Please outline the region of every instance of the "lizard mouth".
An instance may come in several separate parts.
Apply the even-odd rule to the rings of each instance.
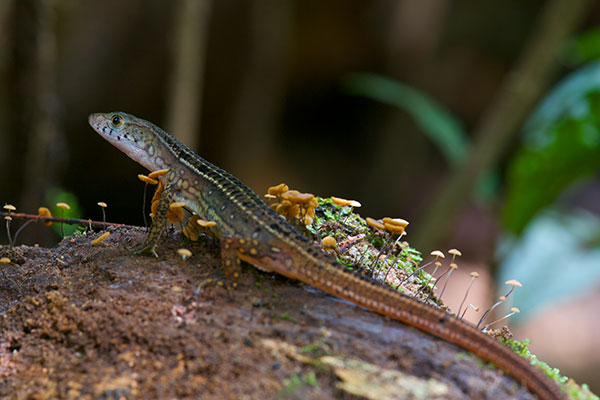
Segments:
[[[157,157],[147,150],[151,147],[150,139],[145,140],[143,133],[138,131],[141,129],[136,120],[131,121],[131,118],[135,118],[124,113],[116,112],[110,113],[94,113],[89,115],[88,120],[89,124],[100,136],[123,152],[130,158],[152,171],[163,168],[164,163],[160,157]]]

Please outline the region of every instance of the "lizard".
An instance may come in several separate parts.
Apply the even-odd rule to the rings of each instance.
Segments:
[[[164,187],[147,237],[139,250],[154,254],[167,222],[166,214],[172,201],[183,202],[187,208],[204,219],[216,222],[216,234],[220,241],[220,250],[225,276],[234,288],[241,271],[241,260],[261,269],[304,282],[330,294],[394,319],[461,347],[492,363],[518,380],[542,400],[567,399],[556,383],[522,357],[492,337],[479,331],[476,327],[442,310],[421,302],[367,277],[350,271],[324,252],[268,206],[260,196],[234,176],[197,155],[178,140],[152,123],[124,112],[92,113],[88,119],[90,125],[103,138],[150,171],[168,169],[167,173],[159,177]]]

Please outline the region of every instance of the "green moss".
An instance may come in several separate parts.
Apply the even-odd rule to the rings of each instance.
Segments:
[[[521,341],[514,340],[502,340],[503,343],[520,355],[530,361],[531,364],[539,368],[543,371],[552,379],[559,384],[563,391],[567,393],[571,399],[578,400],[599,400],[600,398],[591,392],[587,385],[579,385],[567,377],[560,374],[560,370],[551,367],[546,363],[540,360],[534,355],[530,351],[528,347],[531,343],[531,340],[525,339]]]
[[[382,280],[385,276],[393,273],[399,276],[407,276],[413,273],[416,267],[423,259],[419,251],[409,246],[398,246],[396,237],[391,237],[389,233],[372,228],[367,223],[351,206],[339,206],[329,198],[323,198],[317,197],[318,203],[312,225],[307,227],[312,234],[319,238],[330,236],[335,238],[341,248],[338,258],[338,262],[347,267],[358,270]],[[431,289],[433,282],[429,274],[421,271],[411,278],[412,283],[426,285],[428,281]]]
[[[284,312],[275,317],[274,319],[277,319],[284,320],[296,323],[297,322],[296,318],[292,317],[288,312]]]
[[[299,375],[295,374],[291,376],[283,381],[283,387],[280,392],[276,398],[281,399],[285,398],[292,397],[297,390],[303,386],[308,385],[314,387],[318,387],[318,382],[316,378],[316,374],[312,371],[311,371],[306,374]]]

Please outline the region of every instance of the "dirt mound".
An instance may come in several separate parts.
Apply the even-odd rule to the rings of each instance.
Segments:
[[[140,231],[114,230],[103,245],[91,246],[91,240],[99,234],[69,236],[53,249],[20,246],[13,249],[0,246],[0,257],[9,257],[12,263],[0,265],[0,397],[11,399],[129,399],[222,398],[239,399],[294,398],[301,399],[382,397],[388,395],[398,398],[428,398],[528,399],[535,398],[499,370],[487,368],[480,360],[441,340],[298,283],[246,267],[239,286],[230,293],[224,285],[217,244],[208,238],[192,244],[172,233],[158,250],[160,258],[133,256],[122,246],[140,242],[144,236]],[[182,244],[195,254],[184,261],[176,251]]]

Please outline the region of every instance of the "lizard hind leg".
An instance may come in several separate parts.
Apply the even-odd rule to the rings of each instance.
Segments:
[[[221,252],[223,265],[227,279],[231,282],[233,287],[237,285],[236,281],[241,272],[240,261],[244,261],[265,272],[275,272],[283,275],[289,278],[298,279],[292,268],[293,261],[289,255],[277,248],[254,240],[249,240],[238,237],[223,237],[221,240]]]
[[[238,249],[244,244],[244,239],[232,237],[223,237],[221,240],[221,253],[222,263],[227,280],[229,283],[229,287],[235,288],[241,273],[241,261],[238,255]]]
[[[270,272],[278,272],[283,274],[289,276],[278,269],[272,267],[273,261],[278,261],[277,256],[278,249],[262,244],[255,240],[249,240],[235,236],[221,237],[221,252],[222,262],[227,280],[230,282],[230,287],[236,287],[241,271],[241,261],[246,262],[263,271]],[[285,266],[289,264],[289,260],[286,260]],[[271,254],[268,249],[271,249]]]

